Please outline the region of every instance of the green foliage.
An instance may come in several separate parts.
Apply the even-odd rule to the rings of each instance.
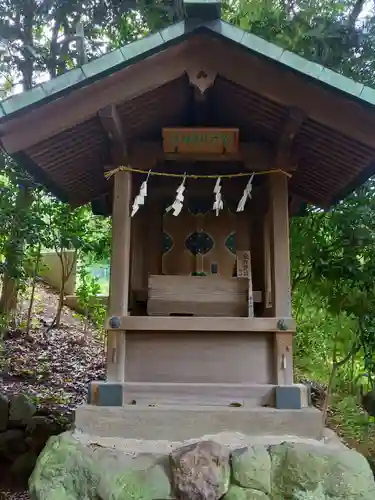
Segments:
[[[78,298],[78,303],[84,312],[84,317],[87,322],[90,321],[98,330],[103,330],[106,313],[106,309],[100,297],[101,287],[98,279],[90,273],[89,262],[85,261],[80,263],[79,270],[79,286],[77,287],[76,294]]]

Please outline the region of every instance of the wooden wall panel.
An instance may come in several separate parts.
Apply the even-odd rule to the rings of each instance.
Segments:
[[[132,219],[131,234],[131,291],[147,289],[147,272],[146,261],[147,257],[146,252],[147,246],[145,236],[147,233],[147,212],[141,209]]]
[[[163,231],[169,235],[173,242],[173,246],[168,252],[163,255],[162,262],[162,272],[166,275],[188,275],[195,271],[195,257],[185,248],[185,241],[188,235],[196,231],[197,229],[197,219],[184,209],[177,218],[170,213],[163,215]]]
[[[273,382],[273,359],[272,348],[273,336],[266,334],[256,334],[246,335],[245,333],[231,332],[145,332],[128,331],[127,336],[126,357],[126,380],[130,382],[223,383],[254,383],[265,384]]]
[[[236,239],[244,249],[248,249],[250,225],[247,212],[243,214],[235,214],[226,209],[217,216],[211,209],[207,214],[194,215],[185,208],[179,216],[175,218],[171,213],[163,216],[163,231],[169,235],[173,242],[173,247],[163,255],[163,274],[170,275],[187,275],[197,272],[204,272],[211,275],[212,264],[217,264],[219,275],[227,278],[232,277],[235,266],[235,256],[226,246],[227,239],[232,233],[236,233]],[[185,246],[186,239],[194,232],[204,232],[213,240],[213,247],[207,254],[194,256]]]
[[[146,225],[147,231],[144,237],[146,243],[147,267],[147,274],[161,274],[162,270],[162,242],[163,220],[162,204],[159,202],[154,200],[144,207],[146,213],[147,223]],[[144,208],[142,206],[140,210]]]
[[[227,237],[232,233],[236,231],[236,215],[227,210],[225,210],[217,216],[213,210],[204,216],[197,216],[201,222],[202,230],[211,236],[214,241],[214,246],[211,252],[205,255],[203,259],[203,271],[210,274],[211,272],[211,265],[216,262],[218,266],[218,274],[223,277],[230,278],[233,274],[235,263],[235,255],[230,252],[225,245]]]

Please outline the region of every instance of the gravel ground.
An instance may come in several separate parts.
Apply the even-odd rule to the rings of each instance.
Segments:
[[[38,283],[34,306],[33,323],[29,336],[20,330],[9,332],[5,339],[0,357],[0,392],[9,396],[15,394],[24,393],[38,402],[39,411],[45,410],[47,415],[52,415],[70,423],[74,408],[86,399],[87,385],[90,380],[103,378],[105,373],[105,359],[102,339],[98,340],[95,330],[84,331],[84,325],[69,308],[63,307],[62,322],[60,329],[47,330],[54,316],[57,304],[57,295],[47,286]],[[13,484],[9,483],[2,473],[0,464],[0,500],[32,500],[29,494],[26,490],[20,491],[20,485],[16,488],[12,488]],[[23,313],[27,311],[28,303],[24,302]]]

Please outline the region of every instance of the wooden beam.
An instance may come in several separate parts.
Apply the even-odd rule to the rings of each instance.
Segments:
[[[292,151],[294,140],[306,117],[306,115],[302,110],[295,108],[290,110],[283,127],[282,133],[279,139],[276,156],[276,167],[286,171],[293,163]]]
[[[240,144],[238,153],[230,154],[200,154],[164,153],[162,143],[155,141],[153,142],[140,142],[132,144],[129,154],[130,163],[136,168],[147,171],[155,167],[156,163],[162,163],[166,161],[173,161],[190,164],[193,162],[203,161],[218,162],[243,162],[250,171],[259,171],[269,169],[274,165],[274,155],[273,151],[254,142],[245,142]],[[293,167],[286,169],[292,171]]]
[[[264,332],[274,333],[280,318],[273,318],[219,317],[172,317],[140,316],[124,316],[120,318],[120,330],[143,331],[166,331],[178,333],[178,331],[184,332],[189,331],[201,332],[206,331],[243,332],[246,334],[253,332],[257,334]],[[295,332],[295,323],[293,319],[289,319],[285,321],[288,332]],[[111,328],[108,322],[107,328]]]
[[[192,106],[193,124],[196,126],[203,126],[209,123],[209,116],[208,95],[208,91],[202,93],[197,87],[193,87],[193,101]]]
[[[103,127],[107,134],[110,140],[116,147],[118,151],[118,155],[121,155],[123,161],[126,159],[128,154],[127,150],[126,139],[122,123],[118,113],[115,105],[112,104],[100,110],[98,114]]]

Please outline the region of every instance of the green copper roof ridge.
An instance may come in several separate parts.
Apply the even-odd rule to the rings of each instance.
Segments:
[[[89,84],[110,74],[118,71],[181,41],[190,37],[200,31],[207,31],[223,39],[228,40],[259,56],[275,62],[285,68],[293,71],[333,90],[342,92],[366,105],[375,105],[375,90],[356,81],[348,78],[324,66],[306,59],[258,36],[218,19],[204,23],[185,21],[178,22],[154,34],[149,35],[108,53],[47,82],[42,83],[30,90],[10,97],[0,103],[0,120],[19,112],[27,108],[36,106],[60,97],[66,93]]]

